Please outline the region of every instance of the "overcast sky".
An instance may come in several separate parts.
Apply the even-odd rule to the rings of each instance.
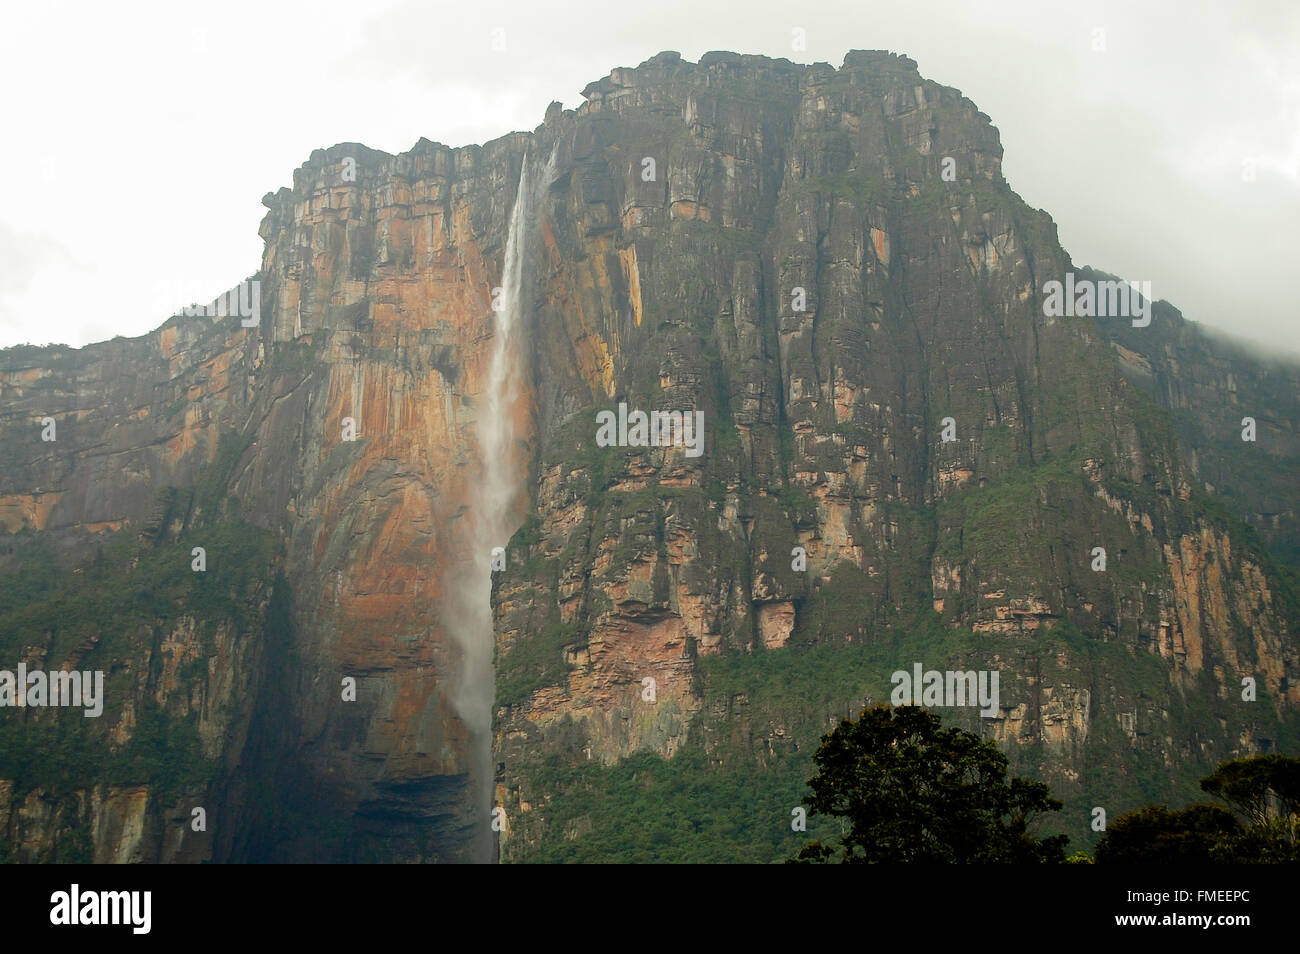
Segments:
[[[552,99],[576,107],[583,87],[618,66],[633,66],[664,49],[694,61],[711,49],[839,64],[848,49],[885,49],[913,56],[924,76],[961,90],[992,118],[1002,137],[1005,175],[1026,202],[1049,211],[1073,260],[1145,282],[1189,317],[1275,348],[1295,349],[1300,309],[1289,283],[1300,274],[1300,4],[1290,0],[1123,2],[1014,2],[611,0],[602,3],[398,0],[229,0],[203,5],[114,2],[9,4],[0,43],[6,197],[0,209],[0,344],[62,342],[74,345],[148,332],[184,303],[210,300],[260,267],[262,194],[291,184],[292,172],[314,149],[352,140],[393,153],[407,150],[422,136],[456,147],[536,127]],[[806,32],[806,51],[792,50],[793,29]],[[504,28],[505,50],[493,49],[493,30]]]

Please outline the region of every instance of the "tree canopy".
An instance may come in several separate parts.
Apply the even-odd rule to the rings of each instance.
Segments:
[[[1199,803],[1180,810],[1171,810],[1164,806],[1152,805],[1121,815],[1112,821],[1095,851],[1096,863],[1138,863],[1161,864],[1208,863],[1215,861],[1214,848],[1239,833],[1241,826],[1231,812],[1221,806],[1210,803]]]
[[[1194,862],[1237,863],[1300,863],[1300,759],[1271,754],[1227,761],[1200,782],[1201,789],[1221,800],[1233,810],[1208,802],[1173,811],[1163,806],[1147,806],[1116,818],[1096,846],[1097,863],[1139,863],[1160,864]]]
[[[1224,762],[1209,776],[1201,780],[1200,785],[1203,790],[1217,797],[1242,814],[1253,824],[1263,824],[1300,813],[1300,759],[1286,757],[1279,754],[1270,754]]]
[[[865,710],[855,723],[844,719],[823,741],[813,758],[819,772],[810,781],[809,813],[838,817],[849,825],[839,847],[839,861],[854,863],[901,863],[1064,862],[1065,835],[1036,838],[1028,831],[1036,815],[1061,809],[1045,784],[1007,775],[1007,760],[994,743],[957,728],[943,728],[937,715],[923,708],[878,706]],[[802,863],[832,860],[836,847],[813,841],[794,860]]]

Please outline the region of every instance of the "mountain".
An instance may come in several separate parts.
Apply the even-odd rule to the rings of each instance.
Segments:
[[[176,316],[143,338],[0,353],[0,668],[103,670],[103,716],[50,707],[0,710],[0,854],[21,861],[487,860],[782,860],[825,827],[791,830],[820,734],[865,704],[890,700],[896,671],[997,671],[1000,695],[990,718],[971,706],[940,709],[945,718],[997,740],[1016,772],[1044,779],[1066,806],[1049,824],[1088,846],[1096,807],[1112,817],[1152,800],[1194,801],[1197,779],[1226,757],[1296,749],[1300,546],[1296,510],[1298,365],[1252,354],[1123,286],[1121,298],[1151,319],[1052,316],[1050,283],[1113,281],[1070,260],[1047,213],[1029,208],[1004,181],[997,131],[973,103],[894,53],[854,51],[841,67],[711,52],[694,65],[669,52],[590,84],[577,111],[553,104],[536,130],[457,150],[424,140],[397,157],[348,143],[317,151],[265,205],[259,313]],[[637,414],[681,412],[678,442],[638,440]],[[495,639],[495,690],[480,666]],[[495,352],[515,371],[503,390]]]

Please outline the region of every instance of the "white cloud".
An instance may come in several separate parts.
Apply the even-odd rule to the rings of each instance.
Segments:
[[[1006,174],[1017,193],[1051,213],[1074,260],[1145,280],[1191,317],[1263,341],[1294,338],[1295,318],[1286,284],[1300,255],[1296,182],[1300,173],[1300,9],[1282,4],[1103,5],[1059,8],[1033,1],[880,5],[818,0],[797,5],[759,0],[740,8],[682,0],[600,7],[491,0],[469,5],[392,0],[233,1],[214,8],[166,4],[44,3],[15,6],[0,39],[0,81],[6,90],[4,167],[10,184],[0,222],[0,345],[55,338],[79,345],[100,336],[143,334],[161,322],[178,286],[184,299],[205,301],[254,271],[261,261],[260,196],[285,184],[313,149],[351,140],[396,153],[424,137],[458,146],[536,127],[551,99],[575,106],[585,83],[670,48],[693,60],[712,48],[839,64],[848,48],[890,49],[913,56],[925,76],[959,88],[990,115],[1004,137]],[[1245,189],[1239,171],[1243,151],[1260,157],[1258,179]],[[807,51],[790,50],[791,27],[807,30]],[[494,26],[506,27],[506,52],[490,49]],[[1092,29],[1106,29],[1106,52],[1091,51]]]

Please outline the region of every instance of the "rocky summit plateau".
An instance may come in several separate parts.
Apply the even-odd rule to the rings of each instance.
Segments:
[[[894,673],[980,671],[982,703],[938,708],[944,719],[996,741],[1016,773],[1046,781],[1065,807],[1048,822],[1087,848],[1095,806],[1114,816],[1155,800],[1198,801],[1197,780],[1226,758],[1296,750],[1300,696],[1299,368],[1205,331],[1164,300],[1070,259],[1047,212],[1029,207],[1003,178],[998,130],[962,92],[925,79],[906,55],[855,50],[838,67],[715,51],[692,63],[669,51],[587,85],[579,109],[553,104],[537,129],[458,149],[425,140],[395,156],[349,142],[317,151],[264,201],[262,262],[227,308],[191,309],[136,339],[0,351],[0,670],[103,672],[102,713],[37,704],[0,708],[0,858],[24,862],[471,861],[783,861],[824,827],[791,830],[820,737],[840,719],[891,697]],[[1083,283],[1123,291],[1124,316],[1044,304]],[[1104,215],[1106,183],[1082,183]]]

